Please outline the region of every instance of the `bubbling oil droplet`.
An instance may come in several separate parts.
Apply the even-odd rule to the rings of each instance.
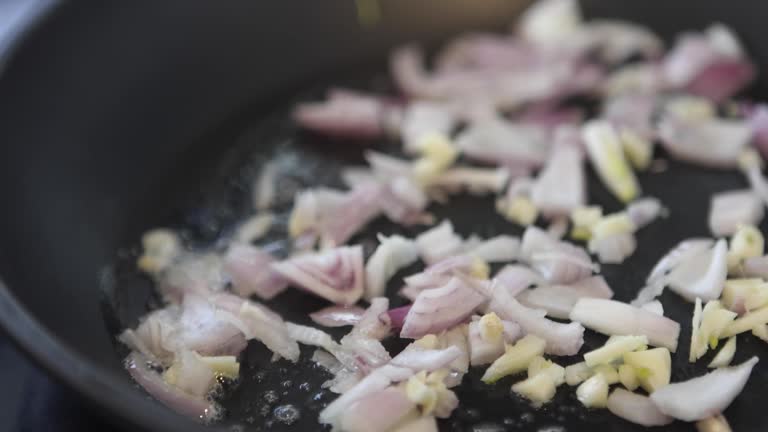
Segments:
[[[530,424],[534,422],[535,421],[535,417],[532,413],[528,412],[527,412],[520,415],[520,422],[524,424]]]
[[[287,425],[291,425],[299,419],[300,415],[300,411],[295,406],[288,404],[279,406],[274,409],[273,414],[274,418],[279,422]]]
[[[310,383],[306,382],[302,383],[301,383],[298,388],[302,391],[303,391],[307,392],[311,390],[311,386]]]
[[[264,392],[263,397],[264,402],[268,403],[266,404],[271,404],[276,402],[279,400],[279,396],[277,392],[272,390],[267,390],[269,391]]]

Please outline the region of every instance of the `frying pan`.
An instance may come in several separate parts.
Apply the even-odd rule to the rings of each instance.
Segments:
[[[82,394],[118,426],[165,431],[205,429],[154,402],[133,385],[121,365],[124,350],[114,341],[115,334],[157,303],[150,284],[130,266],[139,234],[152,226],[171,226],[181,229],[190,242],[202,247],[219,237],[250,209],[248,185],[265,161],[277,159],[283,168],[280,193],[281,211],[295,187],[337,183],[338,167],[360,161],[360,143],[338,143],[298,132],[285,115],[292,102],[317,96],[330,83],[387,91],[392,90],[384,74],[386,50],[397,44],[417,39],[430,46],[464,30],[503,30],[525,3],[505,0],[390,0],[381,3],[381,20],[371,28],[359,25],[355,2],[346,0],[259,2],[251,0],[77,1],[30,1],[20,19],[0,41],[3,69],[0,81],[0,188],[5,205],[0,215],[0,325],[32,359]],[[252,343],[244,357],[242,380],[223,401],[230,414],[218,428],[225,430],[319,430],[316,413],[333,397],[319,387],[328,376],[309,362],[305,351],[299,364],[271,363],[265,348]],[[746,185],[736,173],[710,171],[672,162],[668,172],[640,177],[645,193],[660,198],[673,214],[638,233],[639,251],[621,266],[605,266],[603,271],[619,300],[630,300],[654,262],[681,238],[708,234],[705,219],[709,194]],[[441,430],[641,430],[603,410],[586,411],[575,400],[572,389],[560,388],[553,404],[537,411],[510,393],[508,379],[491,386],[481,384],[474,370],[457,391],[462,405]],[[760,38],[768,8],[764,2],[683,1],[659,3],[584,0],[587,16],[620,17],[649,25],[667,39],[684,28],[700,28],[716,19],[734,26],[761,67],[768,58],[768,45]],[[439,217],[450,217],[461,234],[520,233],[493,213],[489,199],[462,197],[434,210]],[[759,363],[742,394],[725,413],[735,430],[759,430],[766,420],[761,408],[768,386],[766,366]],[[674,358],[673,381],[701,374],[708,358],[692,366],[686,363],[692,306],[667,293],[662,298],[667,315],[683,324],[680,349]],[[322,302],[293,289],[268,304],[289,320],[306,323],[306,314],[322,306]],[[355,239],[370,249],[375,232],[416,233],[378,220]],[[735,362],[768,352],[768,346],[750,337],[741,338]],[[589,199],[613,211],[619,206],[591,174]],[[288,403],[300,408],[300,419],[290,425],[275,418],[272,409]],[[600,345],[605,339],[588,331],[585,349]],[[754,96],[768,95],[768,82],[762,81],[753,88]],[[677,421],[668,430],[691,430],[691,426]],[[373,145],[387,150],[396,144],[381,141]]]

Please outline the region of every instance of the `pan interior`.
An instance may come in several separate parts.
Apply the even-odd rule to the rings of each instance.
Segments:
[[[220,146],[223,155],[203,171],[168,203],[168,211],[159,223],[179,230],[187,244],[195,250],[220,250],[237,222],[253,214],[251,186],[264,163],[272,163],[278,168],[277,197],[273,212],[278,216],[271,232],[257,243],[278,254],[286,254],[286,224],[295,191],[314,186],[343,187],[338,173],[343,166],[364,164],[363,151],[369,148],[398,155],[400,145],[395,139],[369,143],[330,140],[299,131],[288,115],[294,102],[320,97],[329,83],[320,83],[265,109],[262,105],[246,108],[209,137],[204,145]],[[310,361],[314,348],[302,347],[302,357],[296,365],[284,360],[270,362],[271,353],[259,342],[251,342],[242,356],[241,379],[222,394],[221,402],[228,412],[222,422],[238,430],[318,430],[318,412],[336,396],[320,386],[331,375]],[[709,236],[706,220],[711,193],[746,187],[746,182],[738,173],[709,170],[671,161],[657,149],[656,157],[669,165],[665,171],[638,175],[644,196],[658,197],[669,210],[669,216],[654,222],[637,233],[638,250],[621,265],[603,265],[601,270],[620,301],[631,301],[655,262],[680,240],[695,236]],[[603,410],[587,410],[575,399],[575,388],[560,386],[554,401],[536,410],[509,389],[518,378],[507,377],[490,386],[479,381],[484,368],[472,368],[456,391],[461,403],[451,418],[440,422],[441,430],[460,431],[532,430],[549,431],[584,431],[597,429],[609,431],[644,430]],[[105,297],[104,316],[111,334],[118,334],[123,328],[135,326],[140,316],[161,304],[148,278],[137,271],[134,262],[140,250],[136,239],[118,252],[104,279]],[[521,229],[498,216],[494,208],[494,196],[455,195],[447,205],[434,204],[429,208],[439,220],[450,219],[461,236],[476,234],[484,238],[500,234],[521,235]],[[679,348],[673,359],[672,382],[704,374],[712,353],[692,366],[687,361],[693,305],[668,292],[661,297],[666,315],[682,324]],[[735,430],[757,430],[763,420],[755,414],[762,389],[768,387],[768,374],[758,365],[741,395],[725,413]],[[312,326],[307,314],[328,305],[325,301],[291,288],[266,304],[289,321]],[[401,227],[380,217],[349,242],[363,244],[366,256],[374,251],[377,233],[414,236],[426,227]],[[387,78],[370,70],[384,70],[381,64],[376,68],[356,72],[351,79],[335,80],[332,84],[385,92],[392,90]],[[600,205],[609,212],[619,210],[621,206],[600,183],[592,171],[588,170],[588,203]],[[740,340],[734,363],[768,352],[765,344],[750,335]],[[404,276],[422,268],[416,264],[392,277],[387,292],[393,307],[406,304],[397,294]],[[583,352],[604,344],[605,337],[586,330]],[[392,337],[385,345],[394,353],[406,344]],[[688,425],[678,422],[669,426],[669,430],[690,430]],[[579,361],[578,357],[555,359],[564,366]],[[115,342],[115,356],[126,356],[126,348]],[[334,337],[341,337],[348,329],[328,329]],[[290,406],[297,409],[298,415],[291,415]]]

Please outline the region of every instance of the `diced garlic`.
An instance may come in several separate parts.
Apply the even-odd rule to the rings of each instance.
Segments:
[[[625,353],[623,357],[624,363],[634,367],[636,376],[641,387],[649,393],[669,384],[671,375],[671,356],[668,348],[656,348],[648,350]]]
[[[630,202],[639,195],[640,189],[635,175],[624,156],[619,137],[615,129],[609,122],[602,120],[594,120],[582,125],[582,138],[586,145],[588,155],[601,180],[612,193],[623,202]]]
[[[730,337],[753,329],[761,325],[768,324],[768,306],[764,306],[745,315],[731,322],[723,332],[722,331],[721,337]]]
[[[522,196],[517,196],[501,205],[501,212],[504,217],[510,221],[522,226],[528,226],[534,223],[538,216],[538,209],[528,197]]]
[[[181,243],[177,234],[171,230],[165,229],[154,229],[145,233],[142,237],[141,241],[143,249],[143,253],[139,258],[137,262],[138,268],[150,274],[156,274],[167,268],[181,253]]]
[[[570,217],[573,227],[571,234],[571,237],[577,240],[588,240],[591,236],[592,227],[601,220],[603,213],[601,206],[590,206],[588,207],[581,207],[574,209],[571,213]]]
[[[490,342],[495,342],[500,341],[503,337],[504,327],[502,321],[493,311],[484,315],[480,318],[479,323],[480,334],[483,339]]]
[[[556,392],[556,386],[554,381],[548,373],[539,373],[517,383],[512,386],[512,391],[530,400],[535,407],[539,407],[545,403],[549,402],[554,396]]]
[[[722,304],[731,311],[738,312],[738,309],[743,308],[745,312],[752,311],[768,304],[768,283],[758,278],[753,278],[749,279],[732,279],[726,280],[721,298]]]
[[[708,366],[710,368],[714,368],[725,367],[729,365],[733,359],[736,349],[736,337],[732,335],[712,360]]]
[[[527,370],[529,364],[534,358],[543,354],[546,345],[546,341],[534,335],[529,334],[518,341],[512,346],[507,345],[505,354],[504,354],[493,362],[488,368],[482,378],[482,381],[486,383],[493,383],[505,376],[515,374]]]
[[[559,386],[565,382],[565,368],[555,363],[540,356],[538,356],[532,360],[528,367],[528,376],[531,377],[541,373],[549,374],[553,381],[555,386]]]
[[[608,364],[600,364],[593,368],[594,374],[602,374],[608,384],[611,385],[619,382],[619,376],[617,370],[612,366]]]
[[[601,364],[609,364],[617,360],[622,358],[624,353],[647,348],[648,340],[646,336],[617,336],[602,347],[584,354],[585,363],[590,367],[594,367]]]
[[[646,170],[649,166],[652,158],[653,145],[651,141],[641,136],[632,130],[627,128],[620,128],[619,134],[624,152],[635,169],[642,171]]]
[[[741,225],[736,231],[732,237],[729,246],[728,257],[729,271],[732,273],[736,272],[743,261],[748,258],[759,257],[764,254],[764,237],[760,231],[756,227],[749,225]]]
[[[607,405],[608,391],[609,389],[608,384],[602,374],[596,374],[580,384],[576,391],[577,398],[586,408],[603,408]]]
[[[618,367],[619,380],[622,385],[630,391],[634,391],[639,385],[638,379],[633,366],[627,364],[623,364]]]
[[[716,347],[718,341],[722,336],[724,332],[736,318],[737,314],[724,308],[718,300],[713,300],[708,302],[704,307],[701,314],[701,322],[698,331],[692,332],[691,351],[691,355],[696,359],[701,358],[707,351],[709,346]],[[747,329],[751,329],[753,326]]]
[[[594,375],[594,371],[584,362],[580,362],[565,367],[565,379],[567,384],[571,386],[575,386],[581,383],[589,378]]]

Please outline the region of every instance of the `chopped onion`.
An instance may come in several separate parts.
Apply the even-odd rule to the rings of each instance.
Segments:
[[[666,415],[659,410],[649,397],[618,388],[609,395],[607,402],[607,407],[609,411],[615,415],[633,423],[647,427],[658,426],[663,426],[671,423],[674,419]]]
[[[288,286],[288,280],[279,273],[271,268],[271,264],[275,261],[271,255],[258,248],[248,245],[233,245],[227,252],[224,262],[224,269],[231,278],[234,291],[243,298],[254,294],[265,300],[270,300],[285,290]]]
[[[746,121],[727,119],[694,120],[681,118],[677,116],[668,114],[663,116],[658,125],[658,133],[662,144],[673,157],[684,161],[715,168],[732,168],[736,167],[739,157],[751,140],[752,131]]]
[[[509,235],[500,235],[495,237],[488,239],[469,249],[465,253],[470,256],[478,258],[488,263],[499,262],[512,261],[518,258],[520,246],[520,239]]]
[[[419,101],[408,105],[404,112],[401,128],[401,135],[405,151],[412,153],[417,153],[422,150],[424,143],[424,138],[431,134],[449,134],[456,121],[455,115],[443,105],[431,102]]]
[[[709,215],[709,228],[715,236],[719,236],[733,235],[740,225],[758,225],[763,218],[763,202],[750,190],[739,190],[719,193],[711,196]]]
[[[712,247],[714,241],[710,239],[698,238],[693,238],[682,241],[661,258],[651,271],[647,279],[648,283],[656,281],[667,274],[672,269],[676,267],[681,263],[698,254]]]
[[[568,319],[571,310],[578,299],[586,297],[610,299],[613,295],[613,291],[608,286],[602,276],[594,276],[577,282],[570,285],[542,285],[530,290],[524,291],[518,296],[518,300],[525,306],[536,309],[542,309],[546,311],[547,315],[555,318]]]
[[[547,160],[548,145],[546,131],[542,128],[531,125],[513,123],[499,119],[490,119],[485,121],[473,123],[470,127],[460,133],[456,140],[456,144],[466,156],[475,160],[507,166],[539,167]]]
[[[582,162],[583,156],[581,150],[572,146],[561,145],[553,149],[548,160],[536,179],[531,191],[531,198],[534,205],[547,217],[566,216],[574,209],[584,205],[586,198],[585,176]],[[567,183],[562,181],[568,179]]]
[[[335,303],[349,305],[353,304],[363,295],[364,275],[362,250],[361,246],[345,246],[314,254],[306,254],[273,264],[272,268],[294,284],[312,293]]]
[[[418,257],[418,248],[414,242],[397,235],[386,237],[379,235],[380,245],[366,263],[366,276],[365,297],[368,299],[384,295],[387,281],[401,268],[409,265],[414,262]]]
[[[705,301],[718,298],[722,291],[727,275],[728,264],[727,259],[727,242],[721,238],[712,249],[688,256],[673,269],[666,278],[668,284],[671,289],[691,302],[698,297]]]
[[[322,102],[307,102],[297,105],[293,112],[293,118],[301,127],[323,134],[336,137],[365,138],[374,138],[384,134],[384,121],[387,116],[388,105],[378,97],[349,90],[337,90],[329,92],[328,99]]]
[[[462,246],[462,239],[454,231],[452,224],[448,219],[436,226],[422,233],[415,240],[422,258],[429,264],[433,264],[443,259],[458,253]]]
[[[628,205],[626,211],[628,216],[638,230],[651,223],[661,215],[664,209],[659,199],[651,197],[647,197],[634,201]]]
[[[357,306],[334,306],[336,305],[324,308],[309,315],[313,322],[325,327],[339,327],[353,325],[357,324],[365,310]]]
[[[752,357],[751,359],[735,367],[717,369],[705,375],[682,382],[670,384],[652,393],[650,397],[659,410],[667,415],[681,420],[690,422],[704,419],[724,411],[741,391],[746,383],[754,366],[758,361],[758,357]]]
[[[577,323],[564,324],[549,320],[544,317],[546,311],[527,308],[519,303],[508,291],[499,287],[494,287],[492,299],[488,308],[503,319],[515,322],[529,335],[535,335],[546,340],[546,353],[557,355],[575,355],[582,346],[584,327]]]
[[[486,301],[486,297],[459,278],[453,277],[444,285],[438,288],[427,289],[421,292],[408,312],[400,334],[404,338],[418,338],[426,334],[435,333],[451,327],[469,317],[474,310]]]
[[[657,300],[653,300],[641,305],[640,304],[640,308],[656,314],[662,316],[664,315],[664,311],[663,306],[661,302]]]
[[[299,347],[295,340],[291,338],[286,324],[279,315],[270,310],[266,306],[250,301],[241,301],[239,305],[235,303],[228,305],[224,303],[225,299],[221,294],[216,303],[220,310],[216,314],[240,330],[247,339],[256,339],[262,342],[273,352],[293,362],[297,361],[300,354]]]
[[[349,432],[387,432],[415,409],[416,405],[407,398],[404,391],[397,387],[388,387],[382,390],[371,393],[360,398],[352,404],[341,416],[340,424],[342,429]]]
[[[219,416],[220,410],[218,406],[203,398],[198,398],[185,393],[179,389],[166,383],[159,375],[147,366],[147,360],[139,354],[134,352],[129,355],[125,362],[126,367],[132,378],[154,398],[180,414],[204,421],[209,421],[215,419]]]
[[[666,347],[674,352],[677,348],[680,325],[676,322],[670,319],[618,301],[601,299],[583,298],[577,301],[570,314],[570,319],[582,324],[586,327],[604,334],[613,335],[645,335],[651,345]]]

